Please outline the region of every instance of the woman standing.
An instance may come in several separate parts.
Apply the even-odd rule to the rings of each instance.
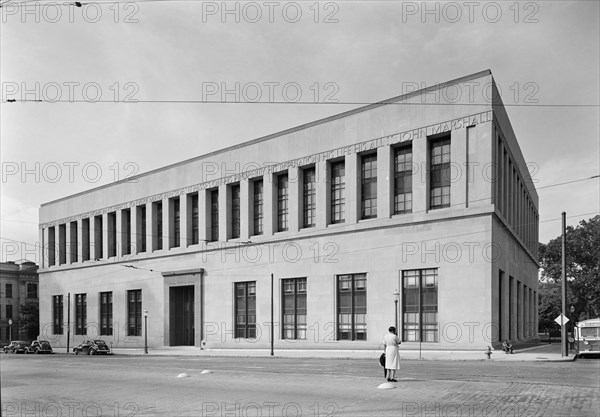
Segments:
[[[389,332],[384,338],[383,342],[384,346],[384,351],[386,355],[385,368],[387,371],[387,381],[392,382],[398,382],[395,378],[396,370],[400,369],[400,361],[399,350],[398,346],[401,342],[396,333],[396,328],[392,325],[388,330]]]

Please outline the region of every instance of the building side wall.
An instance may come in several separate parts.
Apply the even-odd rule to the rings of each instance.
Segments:
[[[99,306],[99,292],[113,291],[113,337],[104,337],[116,347],[143,347],[143,337],[126,336],[127,290],[142,289],[143,308],[148,310],[148,342],[151,347],[169,345],[168,291],[171,286],[193,285],[195,289],[195,315],[196,345],[200,345],[199,332],[203,333],[208,348],[265,348],[270,347],[271,273],[274,277],[275,346],[279,348],[356,349],[377,349],[387,328],[395,322],[395,289],[400,291],[398,307],[400,324],[402,329],[402,271],[429,268],[438,269],[438,343],[423,343],[423,349],[455,348],[460,349],[482,348],[490,343],[490,323],[493,317],[491,268],[490,263],[491,220],[489,214],[429,224],[398,226],[323,237],[283,241],[275,244],[239,246],[224,250],[139,262],[135,270],[116,264],[103,265],[93,269],[46,273],[46,294],[41,303],[42,317],[51,317],[51,295],[65,294],[65,320],[67,316],[66,292],[71,292],[71,327],[74,322],[74,293],[87,293],[87,335],[71,335],[71,347],[85,338],[98,336]],[[367,278],[367,341],[337,341],[336,279],[337,275],[365,273]],[[287,341],[281,337],[281,279],[307,277],[307,340]],[[255,281],[257,298],[256,308],[257,338],[243,339],[234,337],[234,283]],[[203,267],[204,306],[200,305],[201,275],[163,276],[164,271],[186,270]],[[66,346],[66,330],[62,336],[53,335],[48,324],[45,337],[58,346]],[[403,348],[415,348],[418,344],[406,341]],[[204,327],[200,330],[201,311],[205,312]]]

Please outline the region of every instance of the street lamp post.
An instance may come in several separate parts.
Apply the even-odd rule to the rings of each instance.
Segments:
[[[10,319],[8,320],[9,330],[9,342],[12,342],[12,319]]]
[[[399,331],[398,326],[399,325],[398,318],[398,303],[399,293],[397,289],[395,289],[394,294],[395,314],[395,324],[397,335]]]
[[[144,353],[147,354],[148,354],[147,332],[147,322],[148,310],[146,309],[144,309],[144,336],[145,342]]]
[[[569,338],[569,343],[571,347],[571,349],[574,349],[573,345],[574,339],[574,334],[575,320],[574,316],[575,308],[574,306],[570,306],[571,326],[571,335]]]

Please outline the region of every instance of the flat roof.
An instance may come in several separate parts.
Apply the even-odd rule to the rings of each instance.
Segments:
[[[124,182],[127,182],[178,166],[204,158],[259,143],[271,139],[335,120],[400,101],[429,92],[441,89],[448,86],[491,75],[491,70],[487,69],[482,71],[458,78],[439,84],[391,98],[373,103],[307,123],[290,128],[274,133],[237,144],[171,164],[129,177],[125,179],[106,184],[41,204],[42,207],[105,188]]]

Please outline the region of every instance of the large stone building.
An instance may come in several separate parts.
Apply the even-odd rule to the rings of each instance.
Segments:
[[[38,275],[37,271],[38,267],[34,262],[26,261],[21,261],[15,262],[9,261],[7,262],[0,262],[0,346],[6,345],[11,340],[29,339],[30,338],[21,331],[21,323],[19,319],[21,306],[29,303],[38,304]]]
[[[480,349],[509,337],[514,342],[536,338],[537,286],[538,196],[490,71],[485,71],[233,146],[42,205],[40,212],[40,237],[44,247],[40,302],[43,332],[56,346],[66,345],[66,317],[70,314],[72,344],[85,337],[101,337],[119,347],[143,347],[145,314],[149,346],[191,345],[218,348],[268,348],[272,327],[275,348],[377,349],[387,328],[397,321],[404,348],[443,349]]]

